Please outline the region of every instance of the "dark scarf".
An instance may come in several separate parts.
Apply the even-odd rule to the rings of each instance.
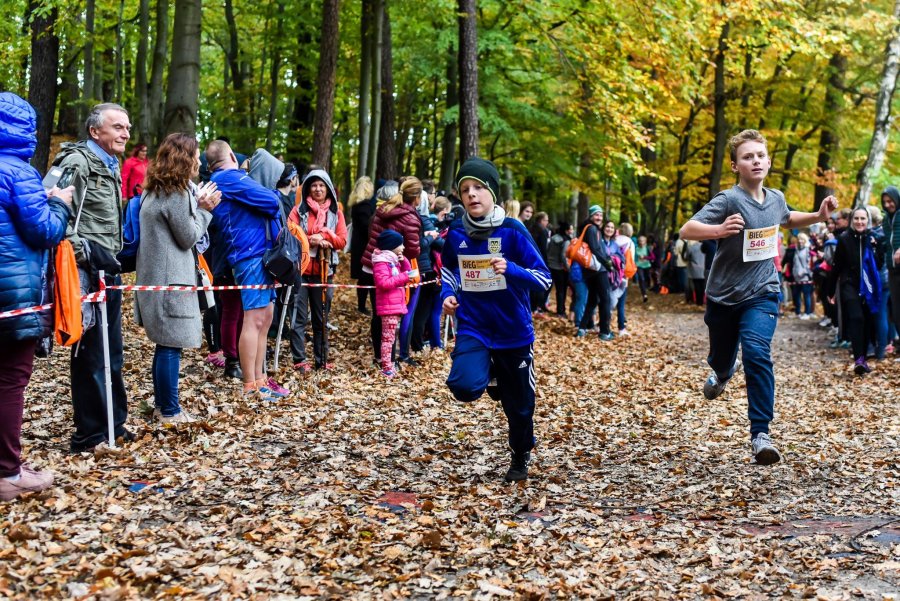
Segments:
[[[495,205],[491,213],[477,220],[470,217],[468,213],[464,213],[463,218],[463,223],[467,236],[472,239],[480,241],[485,240],[492,234],[494,230],[502,224],[506,216],[503,210],[499,205]]]

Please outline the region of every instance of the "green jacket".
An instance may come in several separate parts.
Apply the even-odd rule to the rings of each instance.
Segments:
[[[82,250],[82,238],[101,245],[115,256],[123,247],[121,176],[120,170],[113,175],[101,159],[90,150],[84,140],[76,143],[64,143],[53,164],[64,168],[71,166],[75,168],[76,172],[73,182],[75,189],[71,217],[67,227],[66,236],[73,244],[77,260],[82,263],[86,260]],[[74,228],[77,213],[84,199],[77,235]]]

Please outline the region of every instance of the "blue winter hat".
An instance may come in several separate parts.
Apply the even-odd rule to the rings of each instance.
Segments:
[[[603,212],[603,209],[598,205],[593,205],[589,207],[588,212],[588,216],[589,218],[593,216],[594,214],[599,212],[602,216]]]
[[[392,250],[403,245],[404,241],[401,234],[391,229],[386,229],[379,234],[376,241],[377,247],[382,250]]]

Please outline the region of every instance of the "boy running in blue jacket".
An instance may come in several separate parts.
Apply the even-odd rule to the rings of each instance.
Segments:
[[[462,402],[475,401],[487,390],[491,397],[500,400],[509,423],[509,444],[512,454],[511,464],[505,476],[507,482],[527,479],[531,451],[535,444],[533,421],[535,402],[535,379],[533,359],[534,330],[531,316],[529,291],[548,291],[552,284],[550,273],[527,230],[518,220],[507,217],[497,202],[499,190],[499,174],[492,162],[471,157],[461,167],[456,178],[465,213],[450,226],[442,253],[442,296],[444,312],[457,316],[457,337],[447,384],[456,399]]]

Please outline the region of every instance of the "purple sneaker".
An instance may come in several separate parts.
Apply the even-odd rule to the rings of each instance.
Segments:
[[[282,386],[273,378],[269,377],[267,380],[266,387],[272,393],[277,396],[284,397],[289,395],[290,391]]]
[[[855,360],[854,366],[854,373],[861,376],[871,372],[871,369],[868,365],[864,357],[860,357]]]

